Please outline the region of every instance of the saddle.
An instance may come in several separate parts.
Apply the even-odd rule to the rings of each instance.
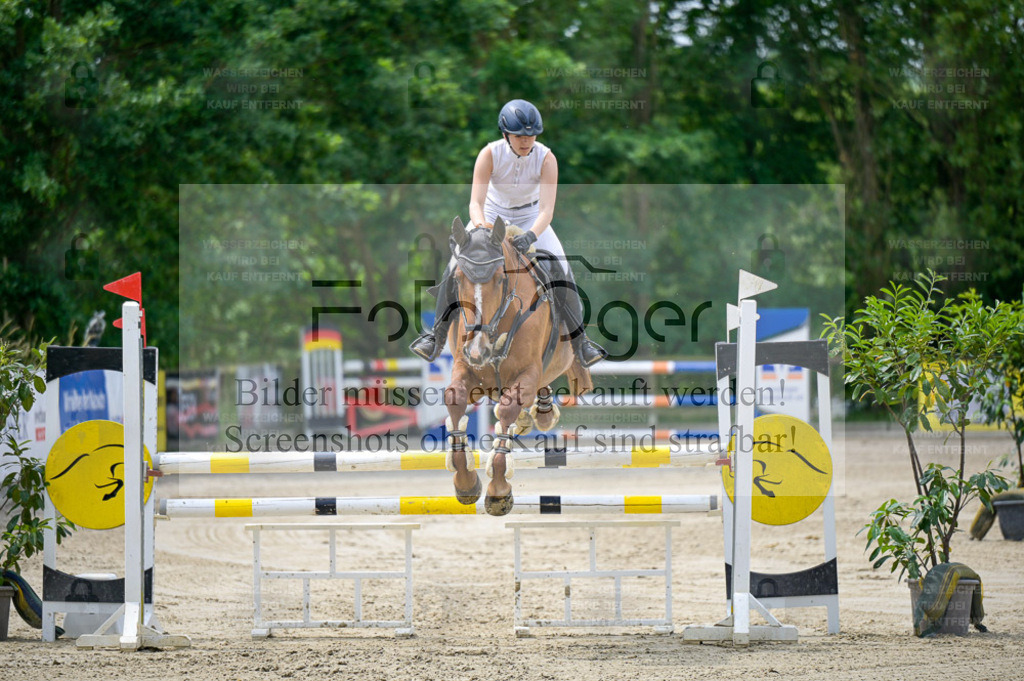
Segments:
[[[566,276],[558,257],[547,250],[532,248],[527,255],[536,266],[530,270],[538,289],[538,296],[546,298],[550,303],[552,328],[543,355],[543,366],[546,368],[556,348],[559,337],[568,334],[568,329],[560,318],[554,292],[556,283],[564,280]],[[594,389],[589,368],[583,366],[573,352],[573,362],[567,375],[573,394],[581,395]]]
[[[546,298],[550,303],[551,331],[543,355],[543,366],[546,368],[554,352],[563,327],[554,298],[554,283],[564,278],[564,274],[556,256],[548,251],[534,248],[527,255],[536,266],[530,270],[537,287],[539,298]]]

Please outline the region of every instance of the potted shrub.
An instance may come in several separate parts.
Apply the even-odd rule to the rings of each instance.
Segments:
[[[1007,481],[992,469],[977,473],[965,479],[953,468],[929,462],[920,481],[925,492],[908,503],[891,498],[872,513],[870,522],[861,530],[867,532],[867,550],[871,550],[870,559],[874,568],[880,568],[889,563],[890,572],[899,572],[899,580],[906,575],[911,592],[911,608],[915,618],[915,629],[920,635],[918,604],[924,576],[932,570],[941,566],[949,566],[950,540],[957,529],[958,510],[976,498],[991,509],[993,495],[1007,486]],[[949,604],[951,612],[959,614],[938,622],[937,633],[966,633],[971,616],[970,609],[973,589],[981,582],[972,571],[961,565],[961,576],[955,596],[958,600]],[[980,621],[983,612],[978,609],[976,626],[983,631]]]
[[[1000,347],[993,366],[994,380],[981,399],[982,410],[989,423],[999,426],[1009,434],[1015,449],[1003,457],[999,465],[1012,470],[1015,489],[998,496],[993,502],[1004,538],[1016,540],[1024,540],[1024,332]],[[984,536],[994,519],[987,509],[981,509],[971,529],[972,537],[980,539]],[[1019,300],[1013,305],[1018,315],[1018,324],[1024,329],[1024,307]]]
[[[877,568],[890,561],[890,570],[917,583],[930,571],[949,562],[952,538],[958,529],[960,512],[976,498],[988,506],[993,494],[1007,488],[1007,482],[992,469],[969,475],[966,470],[966,440],[971,398],[986,391],[994,378],[991,370],[999,348],[1019,335],[1018,315],[1011,305],[986,306],[973,291],[954,299],[944,298],[938,284],[944,278],[930,271],[916,277],[912,287],[891,282],[878,296],[869,296],[850,324],[838,318],[826,321],[823,334],[842,351],[846,367],[845,380],[857,400],[869,400],[883,407],[903,429],[916,495],[912,501],[888,500],[874,512],[866,527],[873,565]],[[960,451],[955,467],[923,462],[914,437],[921,430],[932,431],[931,415],[952,430]]]
[[[920,481],[925,492],[910,502],[901,502],[895,499],[888,500],[871,514],[871,521],[861,530],[867,532],[868,548],[874,547],[870,556],[874,568],[880,568],[890,561],[890,573],[899,570],[899,580],[906,576],[918,582],[930,568],[949,560],[949,539],[955,530],[953,526],[956,500],[981,499],[983,503],[989,503],[994,490],[1000,490],[1006,483],[996,472],[990,470],[975,474],[965,481],[951,467],[929,462]]]
[[[31,408],[37,395],[45,391],[45,382],[39,372],[45,362],[45,345],[35,348],[4,335],[4,328],[0,327],[0,451],[7,462],[1,471],[3,492],[0,498],[0,519],[4,519],[0,541],[0,600],[0,639],[6,638],[11,599],[15,594],[14,588],[3,575],[9,571],[19,575],[21,562],[42,550],[44,530],[49,522],[39,517],[45,501],[44,463],[31,456],[27,449],[27,442],[19,441],[20,413]],[[56,528],[58,541],[69,535],[74,526],[62,518]]]

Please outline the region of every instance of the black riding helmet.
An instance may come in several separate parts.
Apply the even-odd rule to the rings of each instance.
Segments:
[[[499,114],[498,121],[499,130],[505,135],[510,134],[524,136],[535,136],[543,133],[543,124],[540,112],[532,103],[521,99],[516,99],[508,102],[503,106]]]

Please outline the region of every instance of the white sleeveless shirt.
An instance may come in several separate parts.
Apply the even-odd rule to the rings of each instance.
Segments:
[[[489,143],[493,162],[493,169],[487,192],[487,200],[505,209],[525,206],[539,200],[541,168],[549,148],[536,141],[531,151],[526,157],[518,157],[503,138]]]

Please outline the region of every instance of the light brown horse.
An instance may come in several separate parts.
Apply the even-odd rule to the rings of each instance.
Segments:
[[[506,515],[514,504],[509,480],[514,472],[510,436],[529,430],[532,425],[545,432],[558,422],[558,410],[551,397],[550,383],[566,373],[571,391],[579,395],[592,388],[589,371],[576,362],[568,334],[561,325],[558,342],[545,365],[544,356],[552,329],[553,291],[535,279],[537,265],[514,248],[506,239],[520,232],[511,226],[508,233],[501,217],[492,225],[467,231],[458,216],[451,225],[457,264],[454,273],[459,308],[447,338],[454,360],[451,382],[446,391],[447,425],[451,439],[447,465],[453,472],[457,498],[466,505],[478,501],[482,486],[473,465],[473,456],[466,453],[466,407],[487,396],[497,401],[494,445],[486,469],[491,478],[484,502],[490,515]]]

